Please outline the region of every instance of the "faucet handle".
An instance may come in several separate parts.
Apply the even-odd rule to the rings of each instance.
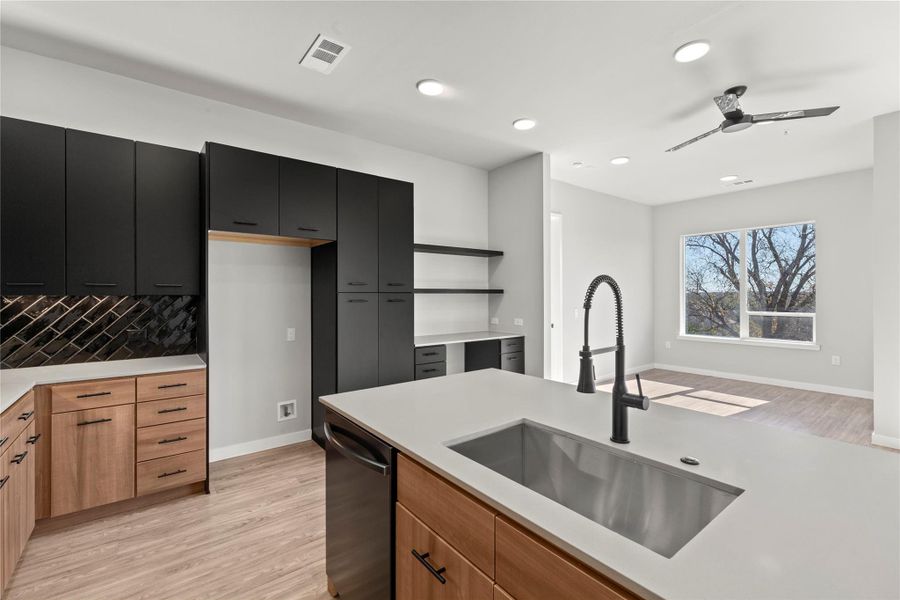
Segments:
[[[639,373],[635,373],[635,376],[638,389],[638,394],[643,397],[643,394],[640,375]]]

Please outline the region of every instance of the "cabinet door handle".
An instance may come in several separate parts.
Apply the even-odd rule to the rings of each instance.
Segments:
[[[11,465],[12,463],[17,464],[21,464],[27,456],[28,455],[28,451],[24,451],[24,452],[14,455],[14,458],[10,461]]]
[[[391,303],[401,302],[405,302],[405,300],[403,299],[390,298],[385,301]]]
[[[102,391],[104,392],[99,392],[77,395],[76,398],[86,398],[103,396],[107,395],[111,395],[113,393],[110,391]]]
[[[83,426],[110,422],[113,420],[110,418],[104,418],[100,419],[93,420],[85,421],[77,423],[77,426]]]
[[[84,282],[83,286],[84,285],[88,287],[115,287],[118,283],[96,282]]]
[[[4,437],[0,437],[0,446],[4,445],[9,439],[9,437],[7,436],[2,436]]]
[[[20,415],[17,419],[18,420],[26,421],[31,418],[31,417],[34,413],[33,409],[32,411],[25,412]]]
[[[178,469],[178,470],[171,472],[165,472],[160,475],[158,475],[158,478],[162,478],[171,476],[176,475],[187,472],[187,470],[185,469]]]
[[[412,549],[412,555],[442,584],[446,584],[446,579],[442,574],[446,571],[446,567],[435,568],[427,560],[430,555],[430,553],[419,554],[415,549]]]
[[[183,436],[179,436],[177,437],[168,439],[164,439],[159,441],[158,444],[166,444],[178,442],[183,441],[188,439],[187,437]]]
[[[316,228],[306,227],[301,226],[297,228],[299,231],[318,232],[320,228]]]
[[[12,287],[23,287],[30,286],[41,287],[46,284],[43,282],[6,282],[5,285]]]
[[[26,441],[27,444],[35,445],[40,438],[42,434],[37,434],[28,438]]]
[[[369,301],[365,299],[348,299],[347,302],[354,303],[366,303]]]
[[[158,414],[163,414],[177,412],[182,411],[186,411],[188,407],[174,407],[176,408],[172,408],[162,409],[158,410]]]
[[[0,489],[2,489],[9,479],[11,477],[8,475],[0,479]]]
[[[167,384],[163,384],[158,386],[158,389],[164,389],[180,387],[184,387],[188,385],[185,381],[181,383]]]
[[[154,283],[154,287],[163,288],[179,288],[183,287],[183,284],[173,283]]]
[[[239,225],[252,226],[257,226],[258,222],[243,221],[235,220],[234,219],[233,224]]]
[[[347,285],[352,286],[363,286],[368,285],[367,282],[354,281],[352,282],[348,282]]]

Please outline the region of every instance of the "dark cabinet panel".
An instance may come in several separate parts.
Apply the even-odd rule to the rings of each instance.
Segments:
[[[65,295],[65,129],[47,125],[3,117],[0,125],[0,245],[2,279],[0,286],[4,295],[21,295],[36,294]]]
[[[444,376],[446,375],[446,362],[442,361],[438,362],[423,364],[415,365],[415,379],[418,380]]]
[[[379,341],[378,336],[378,294],[368,293],[340,293],[337,298],[337,393],[378,386]]]
[[[312,437],[324,448],[324,407],[319,401],[319,397],[336,393],[337,361],[337,307],[338,295],[336,291],[336,244],[328,244],[310,248],[311,277],[311,337],[312,359],[311,386],[312,390],[311,409]]]
[[[374,176],[348,171],[338,170],[337,185],[338,211],[337,216],[338,232],[338,260],[337,267],[339,292],[377,292],[378,285],[378,179]]]
[[[489,368],[500,368],[500,345],[499,340],[488,340],[465,343],[465,372]]]
[[[413,292],[413,184],[389,179],[379,179],[379,203],[378,224],[379,263],[378,267],[379,279],[379,291],[384,292]]]
[[[196,295],[200,293],[201,212],[199,178],[199,155],[195,152],[139,142],[135,145],[136,185],[136,293],[140,295]]]
[[[278,157],[259,152],[213,143],[207,143],[208,192],[210,229],[214,230],[273,235],[278,235]]]
[[[524,374],[524,352],[518,351],[520,352],[505,353],[500,355],[500,368],[503,370],[515,372]]]
[[[378,345],[379,368],[378,385],[386,385],[414,380],[414,330],[413,293],[401,293],[399,294],[380,294],[378,319],[379,323],[378,336]]]
[[[66,288],[69,295],[131,295],[135,293],[135,266],[134,141],[75,130],[66,130]]]
[[[333,167],[287,158],[280,158],[279,191],[279,234],[283,236],[329,240],[335,240],[337,227],[336,218],[337,170]]]

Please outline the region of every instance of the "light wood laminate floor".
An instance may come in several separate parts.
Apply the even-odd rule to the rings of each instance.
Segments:
[[[325,525],[324,452],[313,441],[215,463],[211,465],[212,494],[194,496],[32,537],[7,592],[9,600],[196,600],[205,599],[254,600],[331,600],[326,590],[325,559]]]

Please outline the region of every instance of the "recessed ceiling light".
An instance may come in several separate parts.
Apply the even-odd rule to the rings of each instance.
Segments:
[[[695,40],[684,44],[676,49],[674,53],[674,58],[677,62],[684,63],[691,62],[699,59],[706,55],[710,49],[710,43],[703,40]]]
[[[734,181],[738,179],[738,175],[725,175],[727,176],[720,177],[720,181],[725,183]]]
[[[615,157],[610,160],[610,164],[617,166],[625,165],[630,162],[630,158],[626,156],[618,156],[620,157]]]
[[[572,167],[578,169],[576,168],[580,168],[584,167],[584,163],[580,161],[575,161],[571,163],[571,165]]]
[[[441,95],[444,91],[444,85],[439,81],[432,79],[427,79],[417,82],[416,87],[420,93],[427,96],[434,96]]]
[[[529,130],[535,127],[536,123],[533,119],[527,118],[521,118],[514,121],[512,125],[515,129],[520,130]]]

